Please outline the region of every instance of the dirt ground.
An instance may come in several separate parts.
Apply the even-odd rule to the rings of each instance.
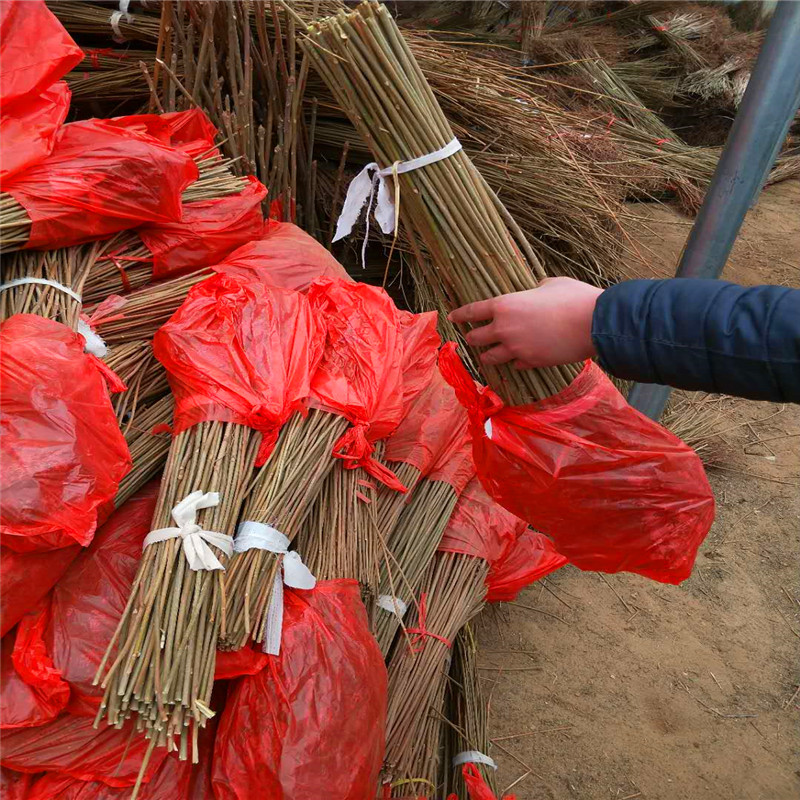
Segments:
[[[517,603],[487,610],[479,622],[482,684],[490,697],[491,752],[500,764],[498,788],[510,787],[519,800],[696,800],[793,800],[800,797],[800,417],[799,407],[721,399],[710,445],[714,464],[707,470],[717,498],[717,520],[702,549],[692,577],[679,587],[660,585],[632,575],[599,576],[568,567],[522,593]],[[800,286],[800,180],[771,186],[750,213],[723,277],[745,284],[773,283]],[[691,223],[659,205],[637,205],[636,239],[652,249],[655,273],[672,275]]]

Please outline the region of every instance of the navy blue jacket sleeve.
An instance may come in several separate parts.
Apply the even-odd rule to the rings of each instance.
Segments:
[[[728,394],[752,399],[800,403],[800,290],[774,286],[744,287],[718,280],[670,279],[626,281],[612,287],[599,296],[593,316],[592,336],[602,367],[617,377],[641,382],[665,384],[678,388]]]

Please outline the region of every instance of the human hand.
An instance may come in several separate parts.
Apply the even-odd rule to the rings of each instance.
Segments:
[[[553,366],[582,361],[596,354],[591,338],[592,318],[596,302],[602,290],[579,281],[564,277],[544,279],[536,289],[508,294],[464,306],[452,312],[448,318],[456,324],[487,324],[476,327],[466,334],[466,340],[471,346],[492,348],[481,354],[482,363],[489,365],[499,365],[512,361],[518,369]]]

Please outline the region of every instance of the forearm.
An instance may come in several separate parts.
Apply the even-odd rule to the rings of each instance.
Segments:
[[[748,398],[784,402],[800,402],[800,290],[766,286],[747,288],[721,281],[680,279],[658,281],[626,281],[604,292],[597,301],[592,322],[592,337],[601,365],[616,377],[643,382],[664,384],[685,389],[724,393]]]

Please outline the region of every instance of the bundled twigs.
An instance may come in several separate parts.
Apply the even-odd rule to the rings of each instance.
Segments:
[[[437,152],[454,140],[453,132],[406,42],[385,7],[366,1],[352,14],[342,14],[310,27],[302,46],[382,167]],[[400,215],[424,243],[439,271],[429,279],[442,284],[453,306],[535,286],[537,277],[546,277],[543,268],[520,231],[462,149],[447,157],[399,176]],[[575,374],[575,367],[567,367],[520,372],[507,369],[485,369],[487,380],[507,401],[520,402],[553,394],[568,384]]]
[[[488,714],[487,703],[482,691],[478,671],[478,644],[472,624],[467,624],[457,635],[454,645],[448,685],[447,728],[445,732],[444,762],[441,771],[446,794],[453,792],[459,797],[467,797],[467,791],[463,779],[461,763],[474,763],[486,783],[496,795],[495,780],[496,770],[481,757],[489,757]]]
[[[389,553],[381,563],[380,592],[382,600],[375,624],[375,636],[384,655],[388,657],[403,621],[403,607],[397,603],[397,598],[406,606],[412,605],[407,600],[416,596],[459,497],[449,482],[423,479],[417,486],[395,525],[391,527],[386,543]],[[404,645],[402,637],[398,640],[398,646],[401,650]]]
[[[127,295],[121,318],[108,321],[102,325],[102,336],[109,346],[145,340],[151,340],[156,331],[164,324],[183,302],[190,288],[213,274],[207,270],[198,272],[146,286]],[[87,313],[91,314],[95,307],[87,309]]]
[[[248,485],[241,516],[242,521],[261,523],[273,527],[290,541],[294,539],[309,514],[327,476],[336,464],[330,454],[335,442],[347,427],[347,421],[341,416],[311,409],[305,418],[296,413],[281,431],[277,443],[269,459],[256,473]],[[236,551],[231,558],[226,573],[225,591],[227,606],[219,643],[221,650],[239,650],[250,638],[259,643],[263,643],[275,576],[281,565],[281,554],[253,546],[243,552]]]
[[[162,470],[170,448],[169,426],[172,420],[173,401],[171,396],[166,395],[138,409],[135,425],[129,424],[125,427],[125,436],[134,466],[120,482],[118,491],[114,500],[115,506],[119,507],[150,479],[154,477]]]
[[[76,330],[80,315],[84,284],[98,257],[101,245],[95,243],[47,251],[19,251],[3,259],[2,278],[3,289],[0,293],[0,319],[5,319],[17,313],[37,314],[63,323]]]
[[[135,713],[138,726],[156,745],[179,751],[180,758],[198,761],[197,734],[213,714],[210,703],[220,617],[216,609],[224,610],[222,569],[227,556],[218,541],[219,535],[232,536],[251,466],[260,442],[260,434],[238,424],[213,421],[201,423],[177,435],[172,441],[153,520],[154,542],[146,544],[130,597],[95,679],[106,690],[96,719],[116,726]],[[200,538],[188,545],[184,533]]]
[[[485,592],[484,583],[488,570],[488,564],[482,559],[460,554],[437,552],[424,582],[424,587],[407,629],[410,638],[407,646],[396,648],[389,664],[389,698],[386,741],[385,780],[394,786],[392,795],[398,797],[426,795],[435,784],[438,773],[439,748],[442,722],[441,717],[432,724],[430,718],[431,710],[443,708],[447,679],[446,663],[450,660],[453,641],[457,633],[481,609]]]

